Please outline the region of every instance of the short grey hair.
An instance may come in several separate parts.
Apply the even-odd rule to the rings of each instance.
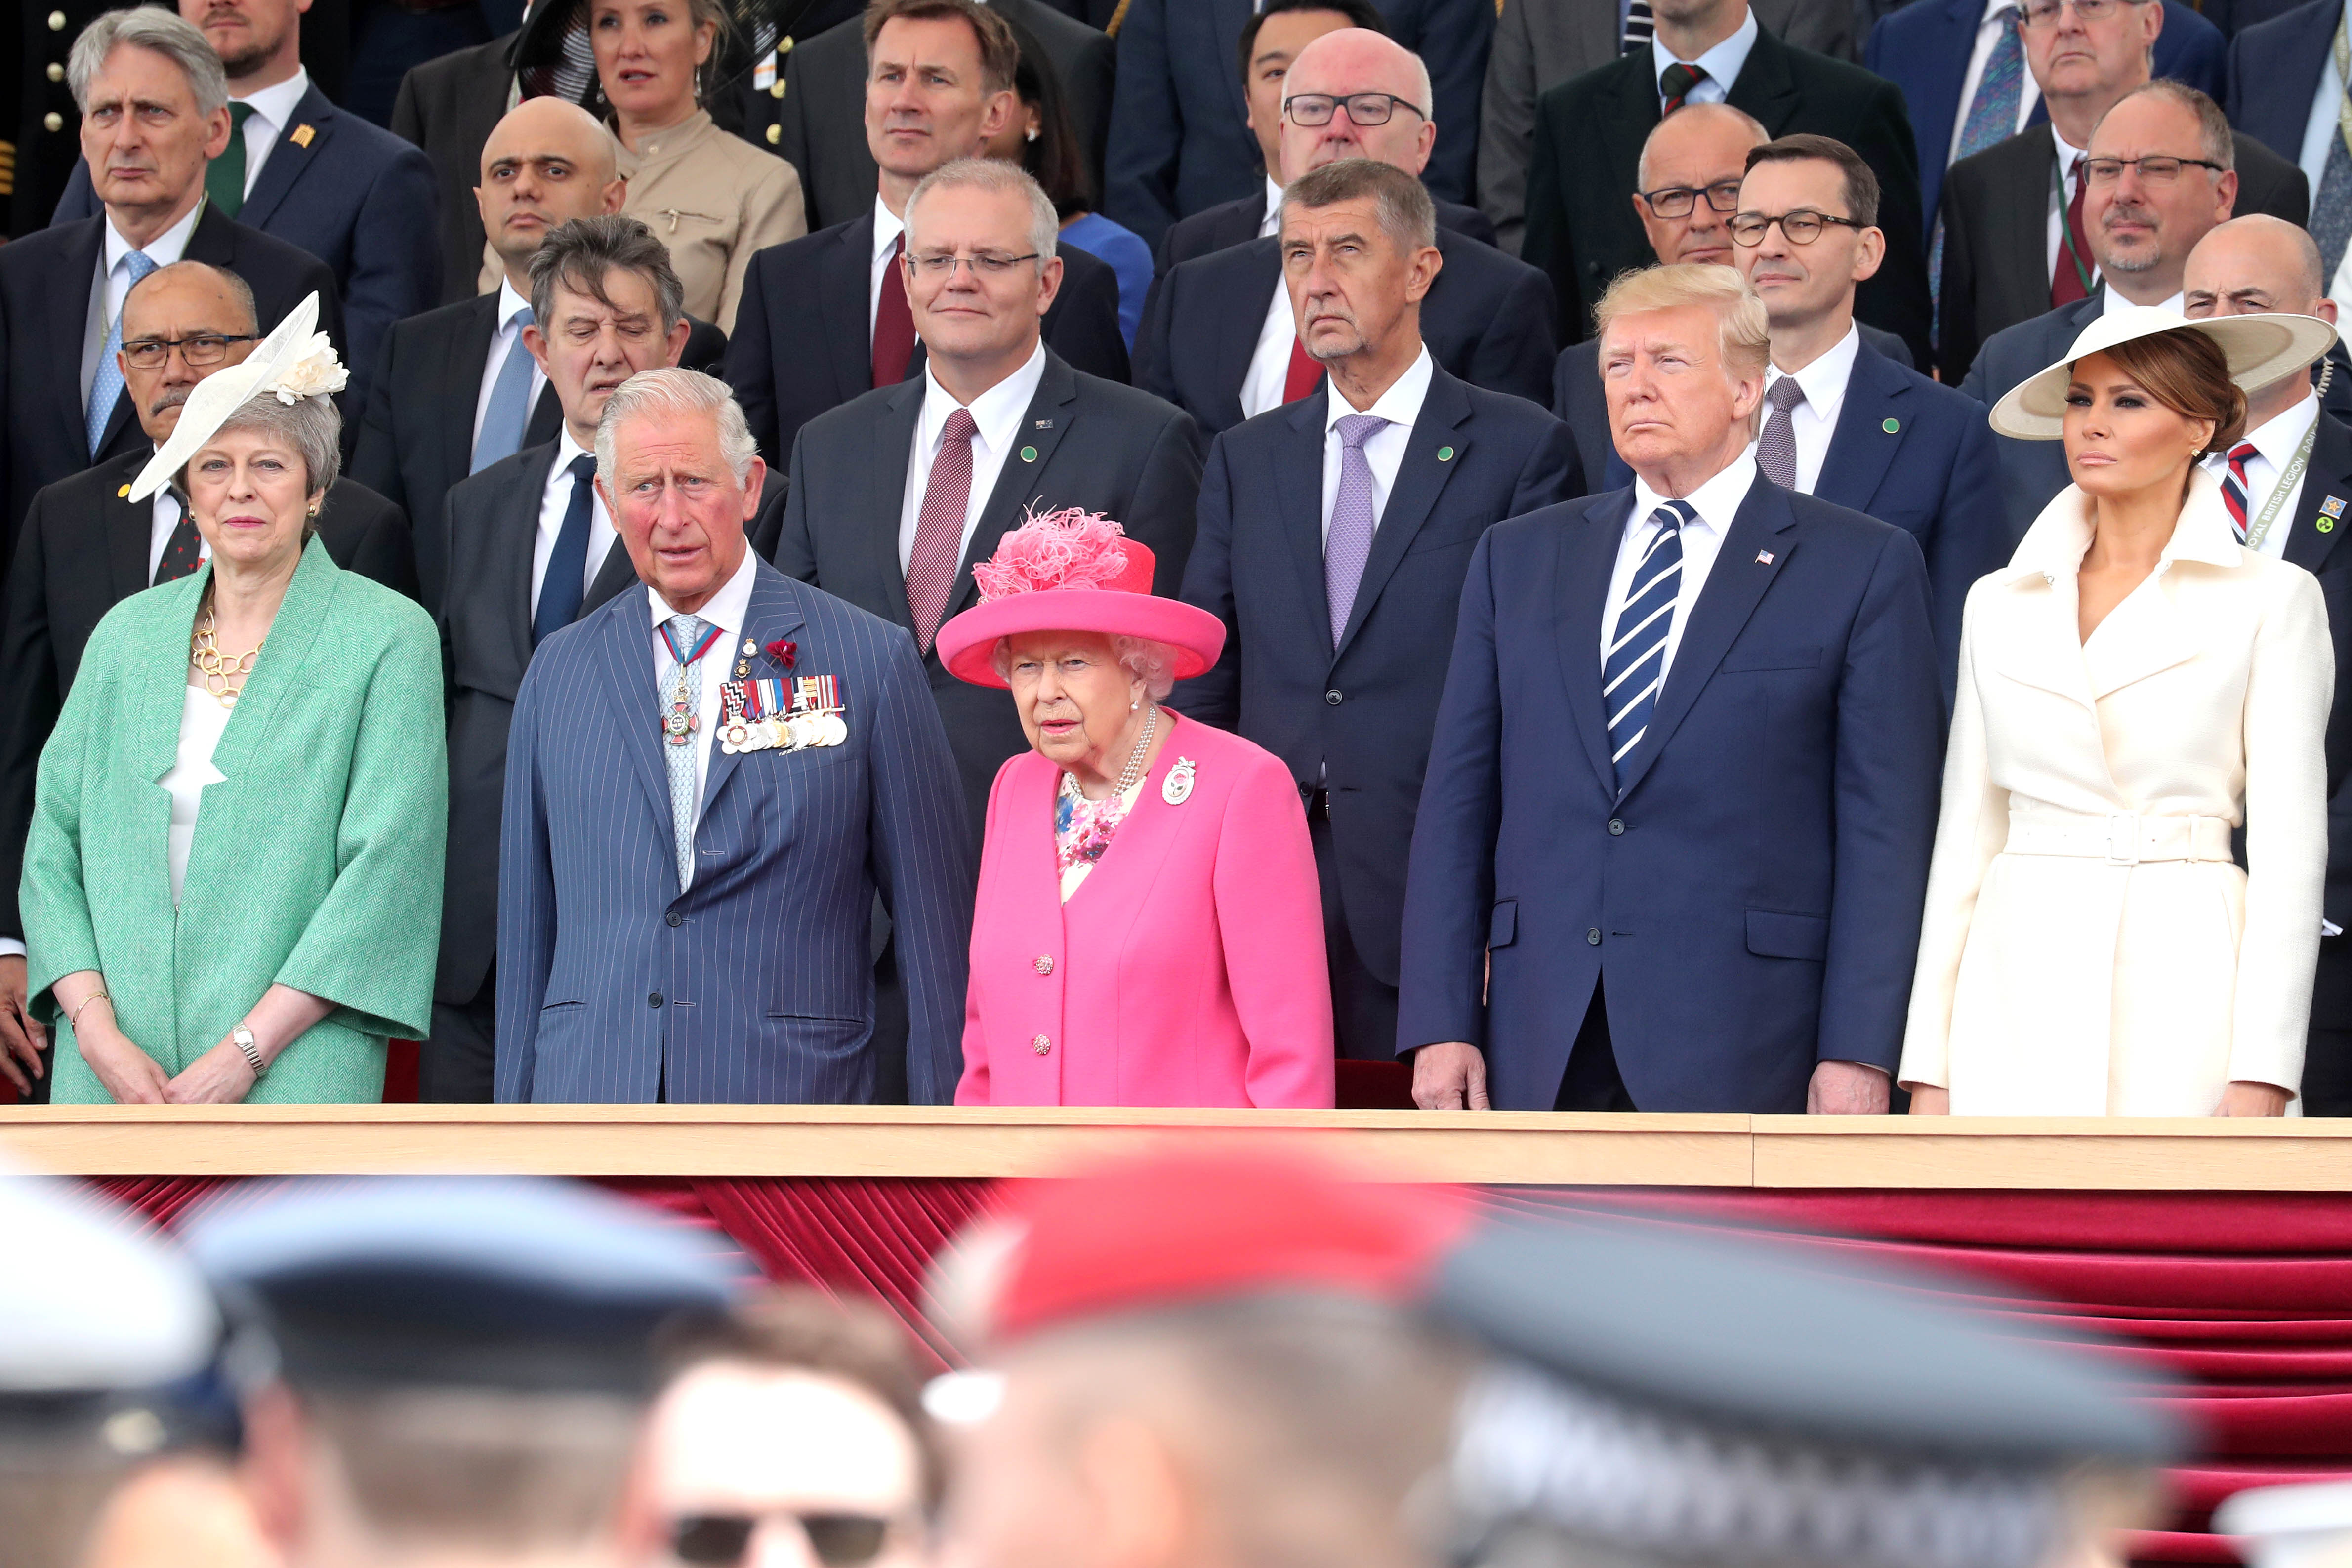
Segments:
[[[256,394],[230,414],[215,433],[215,437],[232,431],[253,431],[278,437],[292,447],[304,467],[306,493],[317,494],[330,489],[340,477],[341,417],[331,397],[320,395],[300,397],[290,405],[281,402],[272,391]],[[179,477],[181,493],[186,495],[184,467]]]
[[[1364,157],[1352,157],[1326,164],[1290,183],[1284,190],[1281,204],[1284,214],[1295,206],[1316,210],[1350,200],[1368,199],[1373,201],[1381,227],[1402,252],[1436,245],[1436,223],[1434,202],[1417,177],[1385,163]]]
[[[596,475],[610,491],[614,483],[614,443],[616,429],[630,418],[656,413],[711,415],[716,426],[722,457],[739,485],[747,485],[757,446],[743,414],[726,384],[698,371],[674,367],[642,371],[623,383],[608,398],[595,434]]]
[[[1118,665],[1145,684],[1147,694],[1156,703],[1169,697],[1175,684],[1174,670],[1178,658],[1177,651],[1162,642],[1115,634],[1108,638]],[[1011,658],[1010,637],[999,638],[992,653],[992,665],[1000,679],[1010,679]]]
[[[1026,196],[1031,211],[1030,242],[1041,268],[1055,256],[1061,224],[1053,202],[1035,180],[1017,164],[994,159],[974,157],[950,161],[921,180],[909,194],[904,208],[908,249],[911,251],[915,243],[916,210],[924,197],[935,189],[971,189],[994,193],[1017,192]]]
[[[225,66],[200,29],[171,10],[143,5],[102,13],[80,32],[69,53],[67,70],[69,88],[78,110],[87,113],[90,83],[117,46],[137,47],[164,57],[180,68],[187,81],[199,114],[207,116],[226,106],[228,97]]]
[[[641,219],[625,215],[601,215],[566,221],[551,231],[529,260],[531,309],[543,334],[551,332],[555,289],[559,285],[611,308],[605,280],[611,270],[627,270],[644,277],[653,288],[662,332],[667,336],[684,317],[684,287],[666,246]]]

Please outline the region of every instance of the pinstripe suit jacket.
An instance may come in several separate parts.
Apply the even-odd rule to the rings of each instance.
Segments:
[[[837,748],[709,756],[692,886],[679,893],[657,708],[647,591],[641,584],[541,643],[518,693],[509,740],[499,876],[496,1082],[499,1102],[868,1102],[874,1094],[871,910],[877,889],[893,916],[910,1014],[906,1080],[915,1103],[950,1103],[959,1077],[974,868],[955,764],[908,633],[759,563],[743,635],[763,646],[781,637],[797,643],[797,674],[840,676],[850,738]]]

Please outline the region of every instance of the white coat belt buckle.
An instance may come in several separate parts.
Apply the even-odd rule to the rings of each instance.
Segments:
[[[2110,814],[2108,817],[2108,849],[2106,858],[2111,865],[2137,866],[2142,859],[2141,819],[2137,814]]]

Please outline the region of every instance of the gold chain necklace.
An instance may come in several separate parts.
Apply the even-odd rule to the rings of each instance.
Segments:
[[[214,612],[208,604],[200,614],[190,641],[190,665],[204,679],[206,689],[224,708],[233,710],[267,638],[241,656],[225,657],[218,647]]]

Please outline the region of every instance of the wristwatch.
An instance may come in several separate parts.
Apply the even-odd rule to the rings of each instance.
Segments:
[[[250,1028],[241,1021],[229,1031],[229,1038],[248,1062],[257,1081],[267,1074],[268,1067],[258,1049],[257,1041]]]

